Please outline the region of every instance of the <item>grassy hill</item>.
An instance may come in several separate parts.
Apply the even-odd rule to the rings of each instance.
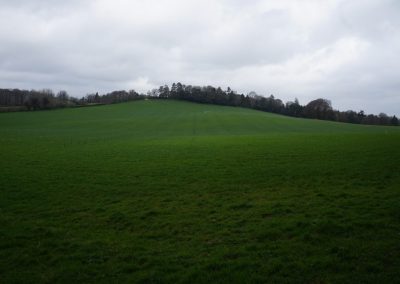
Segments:
[[[38,112],[0,113],[0,283],[51,282],[144,282],[186,282],[310,282],[319,283],[372,282],[377,283],[400,282],[400,128],[344,124],[322,121],[291,118],[247,109],[169,101],[139,101],[133,103]]]

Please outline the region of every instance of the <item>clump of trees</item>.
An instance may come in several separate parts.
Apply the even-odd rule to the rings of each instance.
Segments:
[[[62,90],[55,94],[51,89],[35,90],[3,89],[0,89],[0,111],[32,110],[44,110],[48,109],[68,107],[85,106],[97,104],[108,104],[131,101],[144,98],[144,95],[140,95],[133,90],[127,91],[116,91],[102,95],[97,94],[88,94],[85,98],[80,99],[70,96],[66,91]]]
[[[399,125],[399,119],[395,116],[389,117],[387,114],[383,113],[376,115],[371,114],[367,115],[362,110],[358,112],[352,111],[354,110],[342,111],[334,110],[331,105],[330,101],[323,99],[319,99],[309,102],[304,108],[304,117],[309,118],[313,118],[325,120],[329,120],[343,122],[358,124],[381,125],[391,125],[395,126]]]
[[[186,85],[179,83],[173,83],[171,87],[167,85],[161,86],[148,92],[147,97],[155,99],[172,99],[183,100],[200,103],[245,107],[263,111],[276,113],[289,116],[327,120],[342,122],[362,124],[387,125],[399,125],[399,119],[395,116],[391,117],[383,113],[376,115],[371,114],[367,115],[362,111],[356,112],[351,110],[345,111],[334,110],[330,101],[322,98],[317,99],[310,102],[304,106],[299,103],[298,99],[284,103],[283,101],[271,95],[267,97],[259,95],[255,92],[251,92],[246,95],[237,93],[230,88],[224,90],[219,87],[207,86],[198,86]]]
[[[64,107],[73,106],[78,104],[78,99],[69,96],[67,92],[62,90],[55,94],[52,90],[48,89],[38,90],[33,90],[5,89],[0,89],[0,106],[7,111],[7,107],[20,107],[19,109],[33,110],[48,109]]]
[[[109,104],[125,102],[136,100],[144,99],[146,97],[145,95],[141,95],[139,94],[133,90],[125,91],[126,90],[121,90],[119,91],[115,91],[103,95],[99,95],[98,93],[93,94],[89,94],[84,97],[79,101],[83,104]]]

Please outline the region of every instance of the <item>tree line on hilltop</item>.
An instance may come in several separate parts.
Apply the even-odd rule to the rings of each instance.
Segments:
[[[352,110],[344,111],[333,110],[330,100],[320,98],[310,102],[306,105],[301,105],[297,99],[285,103],[272,95],[265,97],[251,91],[248,95],[238,94],[228,87],[227,90],[223,90],[219,87],[207,86],[200,87],[198,86],[184,85],[180,83],[173,83],[171,87],[167,85],[161,86],[148,92],[147,96],[151,98],[184,100],[194,102],[230,106],[235,106],[248,108],[295,117],[310,118],[360,124],[385,125],[399,125],[399,121],[395,115],[391,117],[382,112],[378,115],[366,114],[362,111],[356,112]]]
[[[101,95],[97,93],[93,94],[89,94],[82,98],[76,98],[68,95],[67,91],[59,91],[56,95],[51,89],[46,89],[38,91],[34,90],[29,91],[16,89],[0,89],[0,111],[27,110],[35,110],[95,105],[102,104],[110,104],[145,99],[165,99],[182,100],[199,103],[212,104],[228,106],[243,107],[295,117],[318,119],[360,124],[381,125],[399,125],[399,119],[395,116],[389,116],[384,113],[378,115],[370,114],[365,114],[363,110],[357,112],[352,110],[344,111],[334,110],[329,100],[320,98],[312,101],[305,105],[301,105],[297,99],[285,103],[272,95],[265,97],[252,92],[246,95],[237,93],[229,88],[224,90],[219,87],[207,86],[198,86],[186,85],[179,83],[173,83],[170,88],[168,85],[161,86],[157,89],[150,90],[146,95],[137,93],[133,90],[127,91],[115,91]]]

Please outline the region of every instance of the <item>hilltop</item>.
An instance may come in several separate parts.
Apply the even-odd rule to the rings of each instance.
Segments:
[[[64,129],[68,132],[73,131],[93,131],[100,128],[103,134],[109,133],[123,132],[125,136],[131,135],[133,139],[148,135],[167,136],[179,136],[236,135],[267,135],[273,132],[313,133],[370,132],[386,133],[387,131],[399,133],[399,130],[391,127],[379,127],[367,125],[358,125],[308,119],[295,118],[238,107],[229,107],[169,100],[143,100],[135,102],[92,107],[87,108],[56,110],[33,113],[26,112],[22,113],[3,114],[0,123],[3,127],[10,128],[23,124],[24,127],[45,128],[49,131],[54,130],[61,134]]]

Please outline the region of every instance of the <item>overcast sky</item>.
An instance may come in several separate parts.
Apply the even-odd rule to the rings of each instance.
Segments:
[[[144,92],[157,86],[179,81],[185,84],[221,86],[224,90],[228,86],[241,93],[256,91],[259,95],[273,95],[286,101],[298,98],[302,104],[319,97],[330,99],[334,108],[342,110],[364,110],[369,113],[383,112],[400,115],[400,0],[394,0],[178,0],[36,0],[0,0],[0,88],[34,89],[51,88],[56,91],[63,89],[78,97],[97,91],[102,93],[118,89],[134,89],[139,92]]]

